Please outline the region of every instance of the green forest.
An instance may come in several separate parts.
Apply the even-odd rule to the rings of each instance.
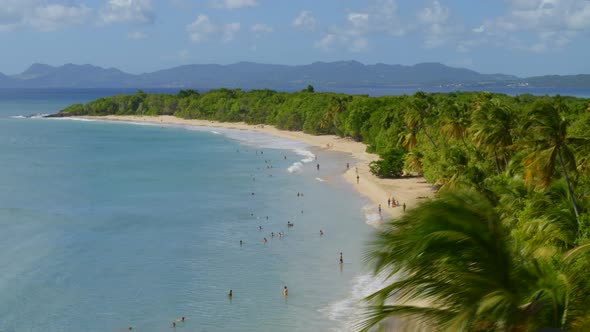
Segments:
[[[367,331],[391,316],[406,318],[432,330],[453,331],[536,331],[542,328],[559,328],[569,331],[590,331],[590,99],[558,96],[553,97],[525,95],[513,96],[483,92],[460,92],[377,97],[316,92],[310,87],[304,91],[291,93],[262,90],[249,91],[222,89],[201,93],[191,90],[184,90],[175,95],[137,93],[98,99],[84,105],[76,104],[61,111],[58,116],[91,115],[172,115],[176,117],[275,125],[279,129],[301,131],[316,135],[332,134],[364,142],[368,151],[379,155],[381,160],[370,165],[372,172],[381,177],[396,177],[416,173],[440,188],[436,197],[405,213],[401,218],[386,222],[368,246],[366,260],[377,273],[386,273],[390,278],[387,286],[367,298],[369,309],[359,320],[358,329]]]

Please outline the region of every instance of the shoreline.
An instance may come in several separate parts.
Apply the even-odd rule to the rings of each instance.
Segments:
[[[77,116],[72,118],[98,120],[175,125],[182,125],[242,130],[246,130],[298,141],[318,148],[350,154],[357,162],[341,175],[357,192],[371,201],[375,211],[380,203],[384,214],[382,220],[376,220],[375,224],[379,224],[386,218],[396,218],[402,215],[403,211],[402,204],[406,204],[407,209],[411,209],[419,203],[421,199],[432,197],[433,192],[423,177],[412,177],[396,179],[381,179],[370,173],[369,163],[379,159],[378,155],[366,152],[366,145],[347,138],[343,138],[333,135],[322,135],[318,136],[304,133],[299,131],[291,131],[281,130],[269,125],[251,125],[244,123],[210,121],[211,120],[184,119],[171,116],[140,116],[108,115],[106,116]],[[387,201],[391,196],[401,205],[394,207],[387,207]],[[359,183],[357,185],[356,172],[358,168]]]

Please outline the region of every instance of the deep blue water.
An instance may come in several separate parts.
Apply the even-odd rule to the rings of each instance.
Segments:
[[[187,321],[176,328],[188,331],[323,331],[347,329],[355,311],[355,302],[371,285],[362,262],[362,250],[372,229],[366,224],[363,208],[368,202],[356,194],[340,177],[346,162],[353,162],[347,155],[310,149],[299,143],[248,132],[233,132],[113,123],[44,119],[17,119],[10,116],[37,113],[52,113],[74,102],[84,102],[114,91],[76,91],[0,94],[0,331],[121,331],[132,325],[139,331],[166,331],[176,317],[187,316]],[[322,172],[315,171],[315,162],[302,162],[311,152],[317,153]],[[338,252],[344,252],[345,263],[341,271],[338,263]],[[282,297],[282,288],[286,285],[291,289],[288,299]],[[271,233],[285,232],[285,238],[271,237]],[[230,288],[235,293],[231,302],[226,295]],[[287,221],[295,222],[295,228],[286,228]]]

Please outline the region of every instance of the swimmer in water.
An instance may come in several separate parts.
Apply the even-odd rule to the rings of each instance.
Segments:
[[[241,239],[240,241],[240,246],[244,245],[243,244],[243,241]]]
[[[232,289],[230,289],[228,295],[229,298],[231,299],[233,297],[233,293]]]
[[[266,236],[265,238],[264,236],[263,241],[266,245],[267,241]]]
[[[286,298],[288,295],[288,290],[287,286],[284,286],[283,293],[283,294]]]
[[[323,230],[320,230],[320,236],[323,236],[324,234]]]
[[[343,264],[343,259],[342,252],[340,252],[339,264]]]

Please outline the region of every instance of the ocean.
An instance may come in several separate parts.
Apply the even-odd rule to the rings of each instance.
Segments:
[[[186,321],[175,328],[190,331],[340,331],[349,329],[355,321],[358,300],[374,288],[363,260],[363,249],[373,229],[365,223],[367,200],[359,196],[341,177],[350,155],[313,149],[301,143],[247,131],[19,117],[28,114],[55,112],[71,103],[88,101],[113,91],[71,91],[0,93],[0,267],[0,331],[123,331],[130,326],[139,331],[166,331],[175,319],[185,315]],[[290,294],[286,300],[281,291],[287,286]],[[345,259],[341,269],[338,261],[340,251]],[[230,289],[234,292],[231,300],[226,296]],[[315,170],[316,162],[321,164],[321,171]]]

